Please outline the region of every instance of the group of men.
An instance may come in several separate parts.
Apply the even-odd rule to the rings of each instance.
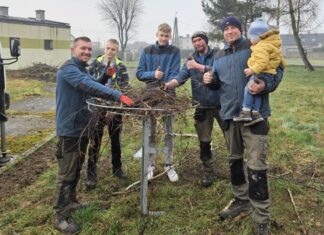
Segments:
[[[192,98],[197,105],[194,115],[195,126],[199,141],[201,159],[204,171],[201,183],[205,188],[212,185],[214,179],[211,161],[212,157],[211,144],[213,124],[215,118],[223,133],[229,154],[229,162],[232,188],[234,197],[218,215],[223,219],[236,217],[242,213],[247,213],[253,208],[253,219],[256,225],[256,234],[268,234],[270,218],[269,209],[270,204],[267,173],[268,139],[269,124],[267,119],[270,115],[269,97],[268,93],[274,90],[280,82],[283,74],[283,69],[279,66],[275,77],[271,79],[253,80],[248,81],[244,74],[251,51],[249,41],[242,37],[242,29],[240,21],[235,16],[230,16],[223,20],[221,26],[224,36],[225,45],[224,49],[211,49],[208,45],[208,38],[206,33],[201,31],[194,33],[191,38],[194,51],[180,70],[180,52],[178,48],[168,43],[171,37],[171,27],[166,24],[160,24],[156,35],[157,39],[156,43],[143,49],[137,70],[136,75],[139,80],[145,82],[148,88],[153,89],[158,88],[161,82],[165,84],[164,89],[169,92],[174,93],[174,89],[184,83],[191,77]],[[80,231],[80,226],[72,219],[72,212],[83,205],[77,202],[76,189],[90,136],[87,186],[92,187],[96,185],[96,168],[104,124],[108,126],[111,142],[113,174],[120,178],[125,178],[126,174],[122,171],[121,162],[120,136],[122,120],[121,115],[115,115],[106,122],[108,114],[93,114],[91,119],[85,100],[91,96],[98,97],[110,100],[120,101],[129,106],[133,104],[132,100],[121,93],[128,85],[128,77],[126,68],[117,57],[118,49],[118,41],[111,39],[107,41],[104,55],[96,59],[87,71],[87,63],[91,57],[91,40],[86,37],[79,37],[74,40],[72,51],[73,56],[59,70],[57,74],[57,112],[56,116],[58,141],[56,154],[59,168],[56,198],[54,208],[56,212],[55,227],[62,232],[73,233]],[[262,104],[260,110],[263,120],[251,126],[247,126],[242,122],[234,122],[233,118],[240,113],[244,92],[244,88],[247,83],[249,93],[262,95]],[[178,181],[179,177],[172,164],[173,152],[169,151],[166,155],[165,166],[169,180],[173,182]],[[166,132],[172,132],[173,117],[164,120]],[[148,172],[149,179],[153,177],[155,166],[154,159],[150,160]],[[156,120],[152,119],[151,124],[151,144],[154,144]],[[173,146],[172,137],[165,139],[167,146]],[[88,123],[90,127],[88,132],[84,130]],[[242,160],[245,152],[247,160]]]

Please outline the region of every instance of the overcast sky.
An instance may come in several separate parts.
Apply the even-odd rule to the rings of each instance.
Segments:
[[[104,42],[106,38],[116,37],[116,35],[104,21],[100,15],[98,8],[98,0],[1,0],[0,5],[9,7],[9,15],[20,17],[35,17],[35,10],[40,9],[45,10],[45,19],[68,23],[71,25],[71,31],[74,36],[78,36],[85,35],[90,37],[94,41]],[[137,32],[133,36],[132,41],[139,41],[154,42],[157,25],[164,22],[168,23],[173,27],[174,18],[177,13],[178,20],[178,28],[179,34],[184,36],[198,30],[204,30],[208,31],[209,27],[204,13],[201,7],[201,0],[143,0],[144,12],[140,18],[138,23]],[[321,12],[324,12],[324,0],[320,0]],[[319,31],[324,33],[324,23]]]

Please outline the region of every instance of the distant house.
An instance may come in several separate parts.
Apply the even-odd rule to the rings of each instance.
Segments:
[[[149,44],[143,41],[136,41],[132,43],[130,43],[128,44],[126,49],[124,57],[124,61],[139,60],[140,56],[140,53],[143,48],[149,45]]]
[[[18,62],[10,66],[10,69],[16,69],[29,66],[35,63],[40,62],[52,65],[60,65],[71,56],[70,48],[71,38],[71,28],[69,24],[45,19],[45,10],[36,10],[36,18],[26,18],[9,16],[8,11],[8,7],[0,6],[0,39],[3,49],[3,57],[9,56],[9,38],[20,38],[21,48],[21,55],[19,58]]]
[[[300,34],[301,41],[304,48],[307,52],[312,52],[317,49],[320,48],[324,48],[324,33],[320,33],[316,34]],[[294,35],[290,34],[281,34],[282,44],[283,53],[286,54],[293,52],[298,52],[298,49],[295,40]]]

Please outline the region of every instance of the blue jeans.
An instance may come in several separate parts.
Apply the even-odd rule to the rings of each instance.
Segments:
[[[247,84],[245,87],[244,93],[244,97],[242,106],[244,109],[248,109],[254,111],[258,111],[259,113],[262,104],[261,97],[261,95],[252,95],[249,91]],[[267,77],[271,76],[272,78],[273,76],[274,75],[263,73],[259,75],[258,74],[258,78]],[[251,77],[250,75],[249,81],[251,80],[255,80],[257,76],[253,75]]]

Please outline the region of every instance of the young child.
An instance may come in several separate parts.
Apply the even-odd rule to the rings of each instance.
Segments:
[[[257,82],[256,78],[263,80],[265,78],[272,78],[276,73],[276,69],[280,63],[283,68],[286,64],[281,51],[281,41],[279,31],[275,29],[270,29],[268,24],[261,19],[258,19],[252,23],[249,29],[248,34],[252,45],[251,48],[252,52],[251,56],[248,61],[248,67],[244,71],[245,75],[249,76],[249,80],[254,80]],[[261,95],[254,95],[250,94],[247,85],[245,89],[243,102],[241,111],[239,116],[233,118],[233,121],[241,121],[248,122],[244,126],[249,126],[264,120],[259,112],[262,104]]]
[[[172,45],[168,45],[171,38],[171,28],[168,24],[164,23],[159,26],[156,34],[157,40],[155,44],[145,47],[141,53],[139,64],[137,68],[136,75],[139,80],[145,82],[148,88],[153,89],[159,89],[159,85],[164,82],[167,82],[176,76],[180,70],[180,52],[178,48]],[[171,151],[173,146],[172,134],[172,116],[167,116],[164,120],[166,133],[165,142],[169,150],[166,155],[165,164],[165,169],[167,172],[168,177],[171,182],[175,182],[178,181],[178,176],[172,164],[173,158],[173,152]],[[150,143],[153,147],[155,145],[156,119],[152,117],[151,122],[151,138]],[[148,179],[153,178],[154,170],[155,170],[154,155],[150,154],[150,163],[148,169]]]
[[[112,166],[112,171],[115,176],[121,179],[126,178],[126,174],[122,171],[120,136],[122,128],[122,116],[119,114],[111,115],[109,120],[106,119],[106,113],[99,113],[93,112],[89,125],[89,139],[92,140],[89,146],[88,151],[89,158],[87,172],[87,179],[86,186],[90,189],[96,186],[97,178],[96,166],[98,159],[104,130],[104,126],[107,126],[111,144]],[[91,64],[89,68],[89,73],[95,77],[99,82],[114,89],[123,90],[128,87],[129,79],[126,67],[121,60],[117,57],[119,50],[119,42],[115,39],[109,39],[106,43],[104,51],[104,54],[95,59]],[[107,67],[110,72],[110,76],[101,76],[106,73]]]

